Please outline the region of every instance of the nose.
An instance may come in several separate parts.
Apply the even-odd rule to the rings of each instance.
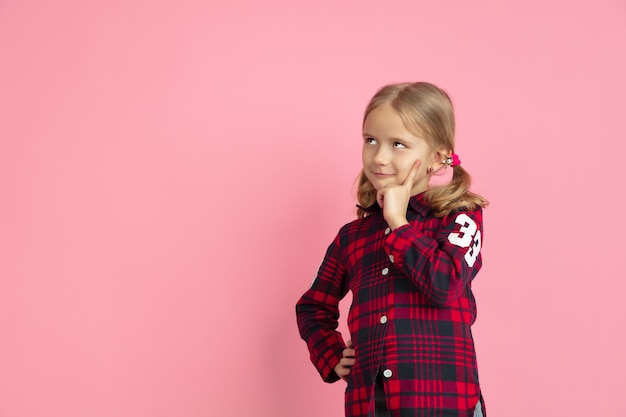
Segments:
[[[380,146],[377,150],[375,155],[374,156],[374,162],[379,165],[388,165],[390,161],[391,156],[389,150],[384,147],[385,146]]]

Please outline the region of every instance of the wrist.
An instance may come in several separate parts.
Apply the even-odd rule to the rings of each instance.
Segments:
[[[408,220],[405,218],[403,218],[399,219],[393,219],[387,222],[391,230],[394,230],[398,228],[399,227],[409,224]]]

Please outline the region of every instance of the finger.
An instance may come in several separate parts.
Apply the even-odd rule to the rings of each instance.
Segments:
[[[345,368],[341,366],[335,368],[335,371],[339,377],[343,379],[350,373],[350,369],[349,368]]]
[[[343,358],[340,360],[340,364],[344,367],[352,367],[356,362],[357,361],[353,358]]]
[[[421,161],[420,160],[416,160],[407,176],[402,185],[406,186],[410,189],[412,188],[413,184],[416,180],[418,175],[419,169],[421,165]]]
[[[343,350],[343,357],[354,358],[355,356],[355,350],[353,344],[351,340],[348,340],[346,343],[347,348]]]
[[[378,190],[376,195],[376,199],[379,206],[379,207],[383,208],[384,202],[384,192],[385,188]]]

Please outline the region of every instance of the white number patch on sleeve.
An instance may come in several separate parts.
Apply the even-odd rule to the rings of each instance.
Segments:
[[[477,230],[477,225],[470,217],[463,213],[460,213],[454,222],[462,226],[460,227],[459,233],[453,232],[449,234],[448,238],[449,242],[460,247],[465,248],[470,247],[464,257],[469,267],[473,266],[477,258],[481,248],[481,234],[480,230]]]

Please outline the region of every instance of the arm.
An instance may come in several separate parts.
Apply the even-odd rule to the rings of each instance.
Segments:
[[[449,305],[461,296],[466,287],[480,269],[482,262],[480,251],[482,243],[482,209],[470,211],[452,213],[443,219],[441,227],[434,238],[427,237],[419,230],[410,224],[406,224],[394,229],[387,238],[385,244],[385,250],[391,257],[396,267],[406,274],[430,303],[440,307]]]
[[[338,303],[347,294],[346,271],[340,256],[340,236],[338,235],[328,249],[317,276],[309,290],[305,292],[296,306],[297,323],[301,337],[307,344],[312,362],[325,382],[335,382],[341,377],[333,370],[339,365],[346,347],[342,336],[337,330],[339,314]]]

